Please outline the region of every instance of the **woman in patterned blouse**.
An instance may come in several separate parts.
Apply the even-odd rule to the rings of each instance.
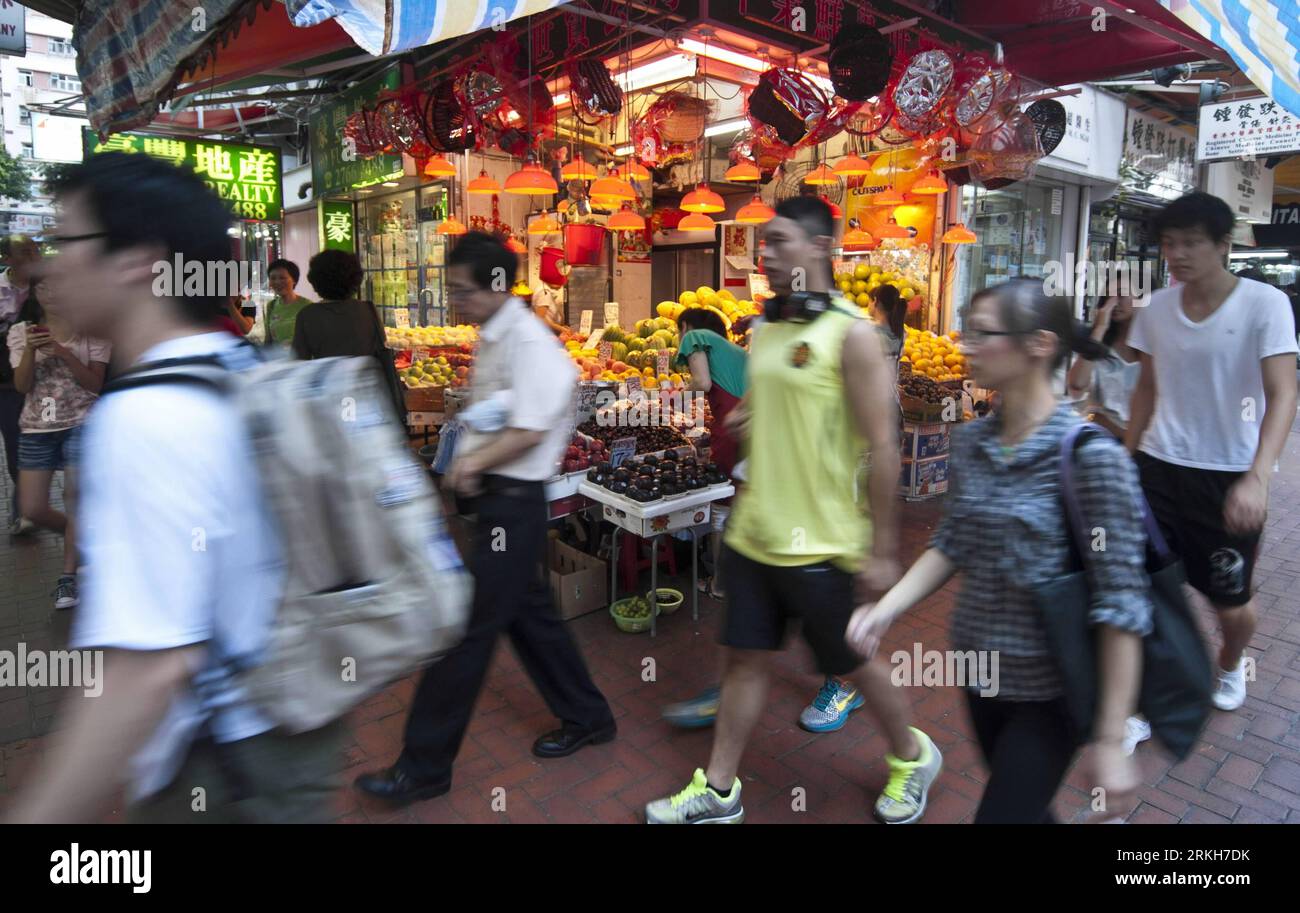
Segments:
[[[892,622],[961,572],[962,584],[952,622],[952,649],[973,652],[982,671],[980,686],[966,689],[973,726],[990,772],[975,823],[1051,823],[1051,802],[1081,742],[1072,730],[1058,672],[1033,595],[1036,586],[1071,571],[1073,553],[1061,496],[1059,447],[1063,437],[1079,420],[1068,403],[1059,401],[1050,380],[1071,350],[1088,349],[1090,340],[1071,315],[1066,298],[1045,296],[1040,282],[1019,280],[981,291],[971,301],[963,333],[971,373],[979,386],[998,390],[1002,400],[998,411],[953,431],[948,511],[925,553],[878,603],[861,606],[850,621],[849,638],[865,655],[872,656]],[[1091,598],[1090,617],[1098,635],[1101,693],[1090,745],[1090,783],[1105,790],[1108,818],[1124,814],[1140,781],[1134,761],[1124,751],[1125,722],[1135,708],[1141,673],[1141,639],[1152,627],[1139,486],[1135,467],[1118,441],[1095,434],[1077,449],[1075,482],[1086,529],[1106,531],[1105,548],[1083,551]]]

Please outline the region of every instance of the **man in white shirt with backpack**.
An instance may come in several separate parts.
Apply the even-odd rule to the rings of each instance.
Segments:
[[[58,270],[50,273],[76,329],[110,340],[124,372],[110,381],[86,425],[81,519],[85,586],[70,640],[74,649],[103,651],[102,694],[70,703],[39,776],[9,812],[15,822],[97,821],[128,778],[129,818],[149,822],[309,822],[333,819],[330,801],[342,763],[343,712],[383,682],[368,673],[406,674],[415,664],[362,661],[350,679],[346,660],[369,645],[355,641],[356,625],[337,626],[338,644],[325,643],[312,623],[344,609],[364,618],[375,598],[386,600],[387,621],[412,617],[409,588],[395,594],[362,547],[346,556],[367,580],[333,580],[343,562],[335,555],[322,556],[318,568],[304,568],[296,540],[314,510],[328,510],[337,498],[345,521],[352,491],[319,467],[300,467],[336,488],[293,511],[283,503],[284,479],[268,471],[267,420],[250,408],[256,397],[284,392],[272,373],[297,371],[302,410],[315,404],[301,380],[307,370],[322,378],[358,367],[352,358],[262,367],[253,347],[212,327],[225,296],[169,298],[153,292],[158,263],[229,261],[229,209],[195,174],[143,155],[109,153],[92,157],[68,175],[59,191]],[[357,396],[327,406],[340,412],[339,433],[395,432],[358,385]],[[428,481],[412,462],[414,482],[398,467],[373,469],[395,513],[427,493]],[[411,562],[380,537],[388,561],[424,587],[437,584],[424,553]],[[437,647],[432,624],[400,632],[414,643],[404,649],[427,656]],[[351,451],[338,441],[331,449],[341,459]],[[366,394],[382,388],[374,371]],[[335,431],[316,415],[321,436]],[[258,389],[236,385],[253,374]],[[438,613],[423,611],[422,624]]]

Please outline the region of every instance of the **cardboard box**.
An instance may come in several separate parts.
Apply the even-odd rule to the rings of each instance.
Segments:
[[[585,553],[559,540],[558,533],[551,531],[549,541],[548,567],[553,597],[561,618],[569,619],[605,608],[608,604],[609,575],[607,562]]]
[[[899,488],[903,497],[910,500],[921,500],[930,498],[946,492],[948,487],[948,478],[949,460],[948,456],[922,460],[903,460]]]
[[[711,515],[711,504],[705,503],[646,518],[639,517],[632,513],[608,504],[602,504],[602,518],[644,539],[664,533],[670,533],[708,523]]]
[[[950,448],[950,423],[932,423],[924,424],[904,422],[899,454],[903,460],[922,460],[948,455]]]

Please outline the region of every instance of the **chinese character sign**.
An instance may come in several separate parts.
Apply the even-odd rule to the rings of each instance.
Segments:
[[[274,148],[118,132],[101,141],[88,127],[82,131],[87,155],[113,151],[145,155],[193,170],[222,199],[227,201],[235,217],[241,220],[276,221],[282,216],[280,152]]]
[[[1123,178],[1127,188],[1144,192],[1161,199],[1173,200],[1193,190],[1195,182],[1194,141],[1191,134],[1143,113],[1130,109],[1127,113],[1127,127],[1122,156]]]
[[[1206,161],[1291,153],[1300,150],[1300,120],[1269,99],[1263,96],[1201,107],[1196,157],[1198,161]]]
[[[321,201],[318,214],[322,249],[332,249],[355,252],[354,217],[352,203],[344,201]]]
[[[393,69],[340,94],[329,104],[312,113],[309,119],[313,188],[317,197],[348,192],[353,189],[379,183],[401,175],[403,171],[402,155],[385,153],[367,157],[358,155],[354,144],[350,146],[344,134],[344,127],[350,115],[368,106],[373,108],[382,92],[396,89],[400,83],[400,73]]]

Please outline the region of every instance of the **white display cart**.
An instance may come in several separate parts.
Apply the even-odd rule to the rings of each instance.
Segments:
[[[690,531],[692,540],[692,565],[691,586],[692,618],[698,621],[698,555],[697,528],[709,522],[712,503],[731,497],[736,489],[729,483],[717,484],[681,495],[649,502],[636,502],[583,479],[578,485],[578,493],[599,504],[602,518],[619,528],[651,542],[651,593],[657,594],[658,561],[657,556],[660,537],[682,531]],[[610,600],[611,604],[616,600],[618,561],[618,536],[614,535],[612,544]],[[657,635],[657,610],[651,613],[651,635]]]

